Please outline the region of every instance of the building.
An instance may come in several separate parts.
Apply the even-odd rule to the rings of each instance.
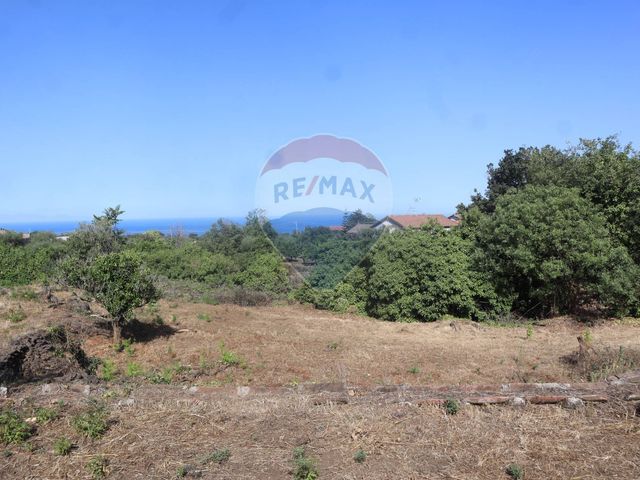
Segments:
[[[419,228],[426,225],[430,222],[434,222],[440,225],[446,230],[448,230],[460,224],[459,221],[445,216],[441,214],[414,214],[410,215],[390,215],[385,217],[370,227],[378,230],[383,229],[390,231],[403,230],[407,228]]]
[[[346,233],[352,235],[357,235],[365,232],[371,230],[372,226],[372,224],[362,223],[358,223],[349,229]]]

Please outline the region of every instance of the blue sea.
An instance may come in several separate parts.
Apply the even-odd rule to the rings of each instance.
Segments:
[[[193,233],[199,235],[205,233],[219,218],[214,217],[210,218],[182,218],[160,219],[123,219],[118,226],[130,235],[142,233],[149,231],[158,231],[164,234],[168,234],[178,228],[187,234]],[[0,228],[26,233],[30,233],[36,231],[48,231],[58,234],[65,234],[76,230],[80,222],[78,221],[51,221],[47,222],[0,223]],[[225,219],[240,224],[244,223],[244,218],[238,217],[225,218]]]
[[[179,228],[185,234],[195,234],[200,235],[208,231],[214,223],[222,217],[210,217],[208,218],[178,218],[156,219],[123,219],[118,225],[126,234],[131,235],[152,231],[157,231],[167,235]],[[280,233],[288,233],[308,227],[341,225],[344,212],[336,210],[319,208],[301,212],[294,212],[277,219],[272,219],[271,224]],[[46,222],[0,222],[0,229],[6,229],[24,233],[31,233],[37,231],[48,231],[60,235],[70,233],[77,229],[81,221],[50,221]],[[244,217],[224,217],[225,220],[244,225]]]

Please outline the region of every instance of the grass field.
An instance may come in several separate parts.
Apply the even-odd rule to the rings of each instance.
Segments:
[[[3,478],[90,478],[104,472],[108,478],[147,478],[312,479],[315,466],[320,478],[355,479],[508,479],[507,466],[521,466],[527,479],[640,479],[640,419],[634,415],[635,403],[616,399],[569,410],[559,405],[487,406],[460,405],[458,414],[448,414],[442,406],[408,401],[388,401],[379,386],[404,384],[414,386],[588,381],[567,359],[578,350],[577,336],[583,335],[597,351],[640,351],[640,328],[636,322],[603,322],[589,326],[563,317],[528,326],[494,326],[453,319],[427,324],[386,323],[362,317],[335,314],[289,305],[256,308],[164,302],[140,312],[135,341],[117,353],[106,330],[92,326],[98,318],[72,312],[65,306],[50,308],[41,301],[0,296],[0,350],[21,334],[61,323],[77,335],[87,355],[104,360],[97,374],[110,380],[31,383],[10,387],[4,407],[16,409],[36,430],[26,444],[1,446],[0,471]],[[78,430],[75,418],[98,406],[104,409],[105,432],[93,438]],[[318,401],[319,393],[304,387],[314,384],[341,385],[368,393],[357,401],[329,396]],[[63,437],[73,444],[68,455],[55,455],[55,444]],[[19,304],[26,317],[16,323],[6,319],[7,312],[16,310]],[[36,420],[42,406],[56,412],[52,419]]]

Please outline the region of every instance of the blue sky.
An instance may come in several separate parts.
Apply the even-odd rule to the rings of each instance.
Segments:
[[[253,207],[256,176],[269,155],[292,139],[323,133],[352,138],[372,149],[386,165],[394,182],[395,212],[451,212],[477,188],[484,188],[486,163],[498,161],[504,148],[550,144],[562,147],[581,138],[618,134],[622,141],[640,143],[640,5],[636,2],[541,1],[526,2],[326,1],[321,0],[261,1],[0,1],[0,222],[87,218],[109,205],[122,204],[129,218],[240,216]]]

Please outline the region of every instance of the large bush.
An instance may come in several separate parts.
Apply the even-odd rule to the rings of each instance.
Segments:
[[[47,283],[55,271],[57,262],[64,254],[64,243],[47,237],[47,240],[32,240],[25,243],[16,243],[0,241],[0,286],[24,285],[36,282]]]
[[[504,303],[494,292],[486,277],[472,269],[471,252],[473,243],[452,232],[448,232],[438,226],[432,225],[419,230],[412,229],[384,235],[349,279],[353,290],[347,293],[361,298],[368,314],[387,320],[428,321],[439,319],[446,314],[464,318],[483,319],[489,314],[504,310]]]
[[[485,253],[480,266],[490,272],[499,291],[505,295],[516,295],[515,308],[523,313],[541,315],[578,312],[582,308],[598,307],[610,313],[625,314],[637,302],[638,270],[624,247],[619,245],[613,240],[604,217],[595,206],[581,196],[578,190],[552,186],[528,186],[518,190],[512,190],[497,198],[494,213],[481,219],[476,234],[478,246]]]

